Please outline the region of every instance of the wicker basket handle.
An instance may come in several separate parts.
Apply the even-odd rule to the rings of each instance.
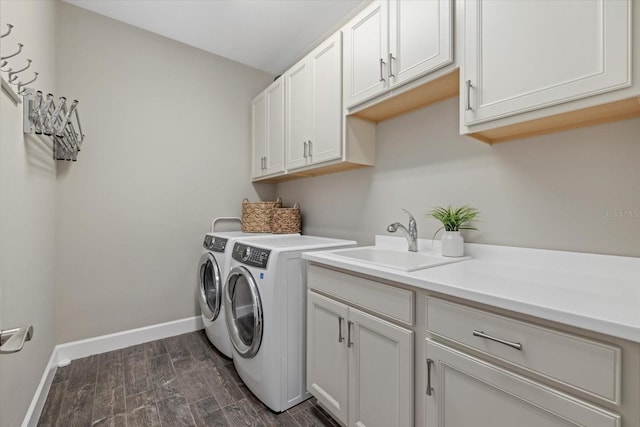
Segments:
[[[276,203],[282,204],[282,199],[283,198],[279,197],[276,199]]]
[[[293,209],[300,209],[300,206],[298,202],[296,202],[293,207]]]
[[[248,198],[244,198],[242,201],[242,203],[249,203],[249,202]]]

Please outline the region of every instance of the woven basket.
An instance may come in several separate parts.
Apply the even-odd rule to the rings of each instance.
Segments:
[[[273,216],[271,226],[271,232],[278,234],[286,234],[301,233],[301,217],[299,205],[297,202],[293,208],[277,208],[273,210]]]
[[[282,201],[280,197],[274,202],[249,202],[249,200],[245,198],[242,203],[242,232],[261,233],[271,232],[271,225],[274,209],[282,207]]]

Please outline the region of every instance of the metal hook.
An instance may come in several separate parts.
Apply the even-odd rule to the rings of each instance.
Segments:
[[[0,66],[0,71],[7,72],[11,71],[11,68],[10,68],[7,70],[1,69],[4,68],[7,64],[8,66],[8,61],[2,61],[1,65]]]
[[[24,83],[20,82],[18,84],[18,94],[22,94],[26,89],[26,87],[25,86],[29,84],[35,82],[33,81],[37,80],[39,74],[38,72],[34,72],[34,77],[33,79],[29,81]]]
[[[1,57],[0,56],[0,60],[5,60],[13,57],[21,53],[22,49],[24,45],[20,43],[18,43],[18,51],[13,54],[7,56]]]
[[[7,36],[11,33],[13,26],[12,24],[7,23],[8,31],[0,36],[0,38],[3,38]]]
[[[27,65],[23,68],[18,70],[12,71],[11,70],[8,74],[8,76],[10,83],[13,79],[14,81],[14,77],[18,77],[16,75],[28,69],[30,66],[32,62],[32,60],[31,59],[27,59]]]

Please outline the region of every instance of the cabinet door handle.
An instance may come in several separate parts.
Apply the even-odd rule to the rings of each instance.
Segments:
[[[262,157],[260,158],[261,166],[261,170],[265,169],[264,168],[264,160],[263,162],[264,157]]]
[[[308,156],[311,157],[312,155],[312,142],[310,139],[308,142]]]
[[[470,97],[470,91],[472,86],[471,84],[471,80],[466,80],[466,105],[467,103],[465,110],[467,111],[472,110],[471,106]]]
[[[352,320],[347,322],[348,326],[347,347],[349,348],[353,346],[353,342],[351,340],[351,328],[353,324]]]
[[[431,378],[431,368],[434,363],[435,362],[431,359],[426,359],[427,365],[427,376],[426,395],[428,396],[432,396],[434,390],[431,384],[432,383]]]
[[[266,171],[267,167],[267,157],[265,157],[267,156],[263,157],[263,161],[264,167],[263,167]]]
[[[384,82],[385,80],[384,76],[383,75],[383,67],[385,63],[383,59],[384,58],[380,58],[380,78],[379,82]]]
[[[392,71],[392,66],[394,58],[395,59],[392,54],[393,53],[389,53],[389,69],[388,78],[395,77],[395,76]]]
[[[306,141],[304,141],[303,144],[303,157],[306,158],[308,157],[308,146]]]
[[[482,338],[503,344],[519,351],[522,351],[523,347],[524,346],[520,343],[512,342],[491,336],[481,331],[474,330],[472,335],[478,337]]]
[[[341,343],[345,340],[344,339],[342,332],[342,324],[344,319],[343,318],[339,316],[338,318],[339,328],[339,333],[338,342]]]

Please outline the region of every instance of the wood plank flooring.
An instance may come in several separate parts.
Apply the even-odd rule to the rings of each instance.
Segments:
[[[204,427],[227,426],[280,426],[294,427],[339,426],[312,398],[280,414],[272,412],[249,391],[235,371],[232,361],[221,354],[208,342],[203,330],[130,347],[73,361],[69,366],[57,370],[39,421],[38,426],[60,427],[142,427],[151,426],[166,427],[183,426]]]

